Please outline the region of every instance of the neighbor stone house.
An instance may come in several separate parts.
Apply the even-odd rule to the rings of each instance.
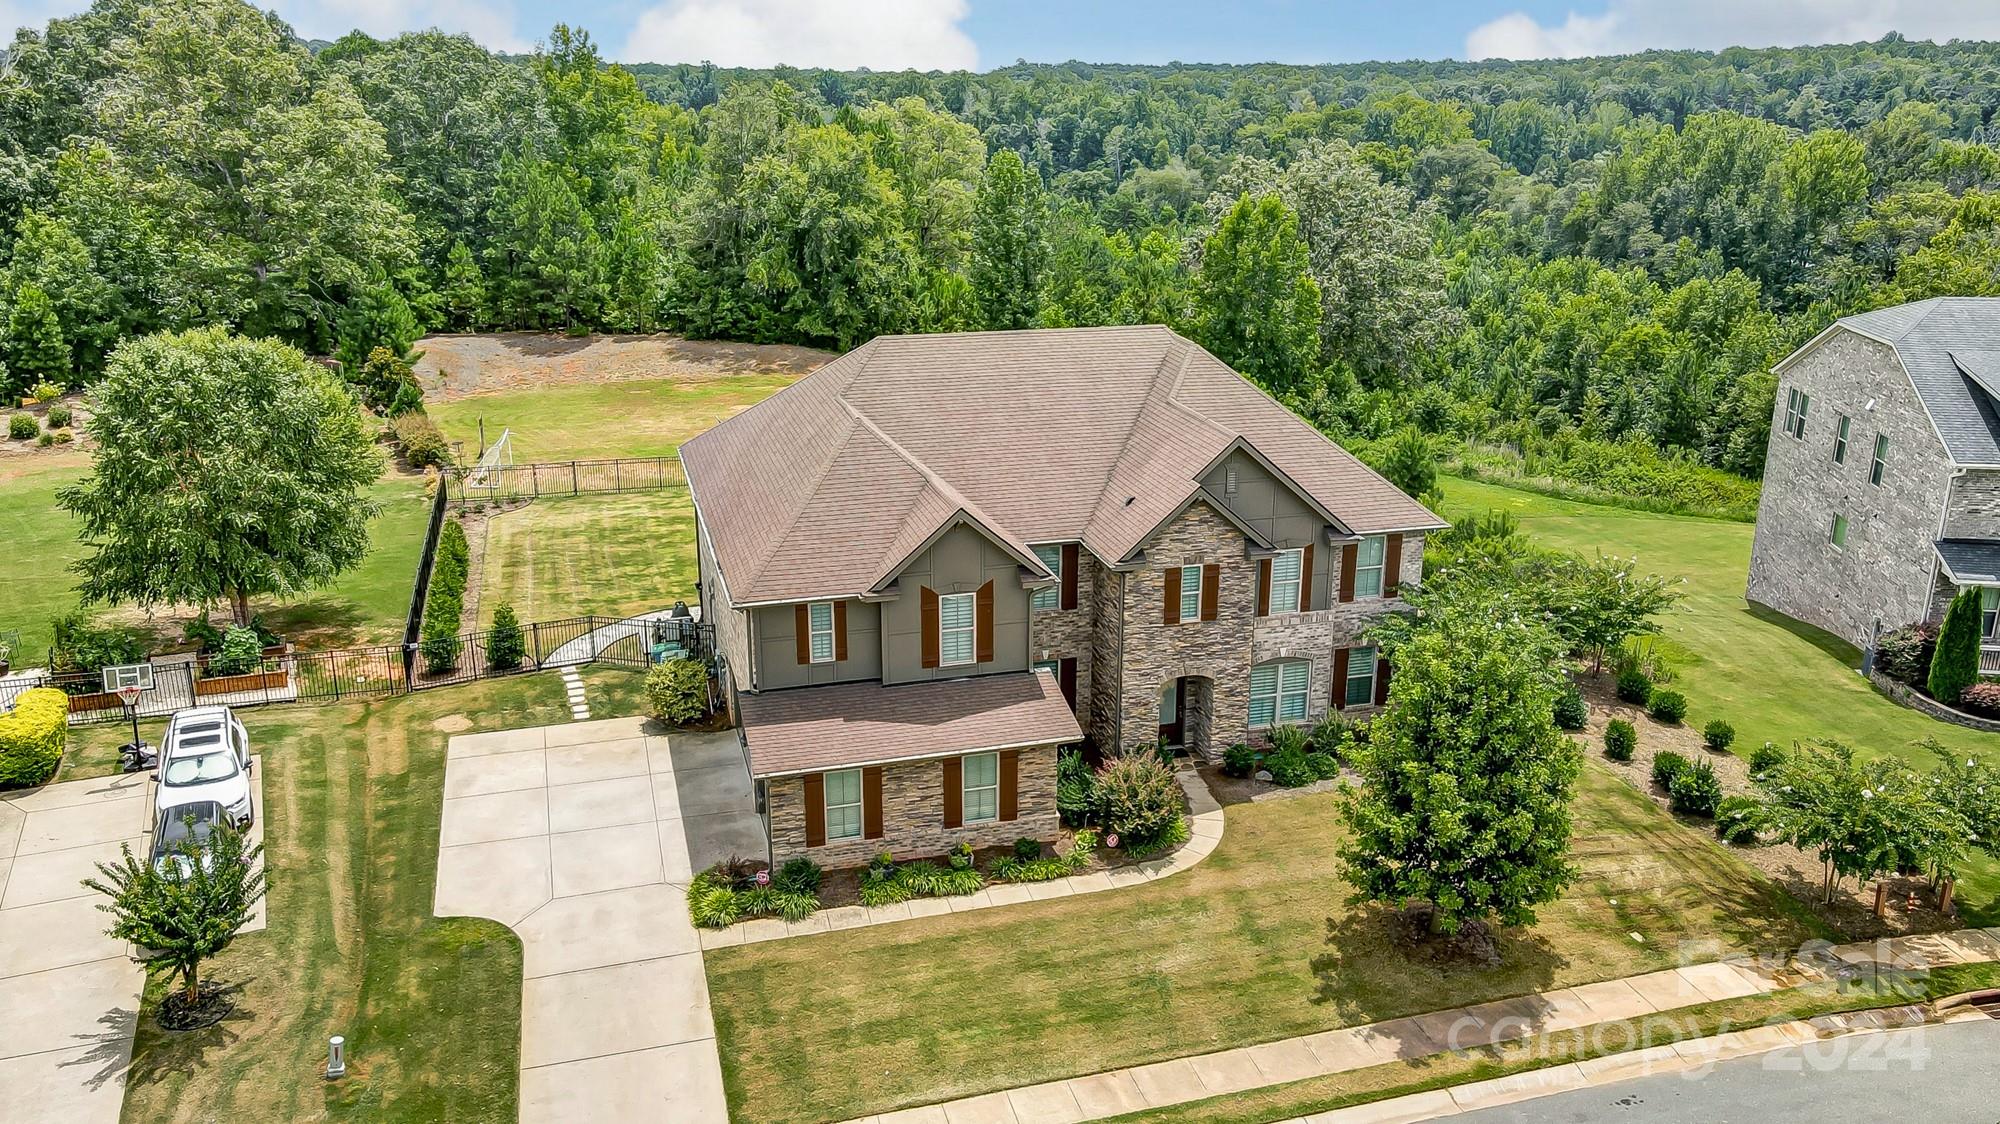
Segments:
[[[1984,597],[1982,671],[2000,674],[2000,639],[1994,626],[2000,602],[2000,298],[1936,298],[1842,318],[1777,365],[1778,386],[1746,596],[1749,600],[1822,628],[1868,651],[1883,632],[1938,616],[1961,588],[1978,587]]]
[[[830,864],[856,863],[881,849],[912,856],[1054,835],[1057,747],[1087,739],[1105,749],[1165,741],[1206,759],[1283,723],[1311,723],[1330,709],[1367,711],[1384,701],[1390,669],[1362,634],[1421,574],[1424,535],[1445,524],[1199,347],[1161,326],[879,337],[681,447],[696,512],[700,596],[776,863],[801,853]]]

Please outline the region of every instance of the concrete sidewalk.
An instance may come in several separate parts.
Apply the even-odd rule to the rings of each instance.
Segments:
[[[1823,947],[1780,964],[1741,960],[1702,964],[1201,1055],[1175,1059],[861,1118],[848,1124],[1068,1124],[1175,1105],[1496,1042],[1626,1020],[1712,1002],[1763,994],[1837,976],[2000,960],[2000,928]],[[1617,1068],[1658,1059],[1654,1053],[1643,1051],[1501,1079],[1492,1096],[1520,1086],[1521,1096],[1568,1087],[1559,1083],[1586,1065],[1630,1077]],[[1362,1105],[1325,1118],[1342,1122],[1413,1120],[1464,1111],[1449,1089],[1409,1097],[1410,1104],[1372,1116],[1375,1105]],[[1776,1027],[1739,1032],[1750,1046],[1775,1049],[1801,1039],[1772,1037]],[[1723,1043],[1732,1048],[1743,1044],[1725,1035]],[[1677,1057],[1678,1047],[1654,1047]]]
[[[642,717],[455,736],[449,741],[434,913],[488,917],[514,928],[524,948],[520,1117],[521,1122],[723,1121],[727,1113],[699,943],[684,902],[692,870],[669,738],[646,734]]]

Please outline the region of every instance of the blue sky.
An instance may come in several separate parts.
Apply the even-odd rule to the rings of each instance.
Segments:
[[[1024,58],[1034,61],[1165,62],[1344,61],[1487,57],[1568,57],[1648,49],[1786,45],[1874,39],[1893,29],[1913,39],[2000,38],[2000,0],[1478,0],[926,0],[254,0],[273,7],[307,37],[331,39],[355,27],[379,36],[432,26],[468,33],[489,47],[529,50],[557,19],[586,27],[614,60],[765,66],[780,62],[798,65],[990,69]],[[84,0],[0,0],[0,28],[35,22],[83,7]]]

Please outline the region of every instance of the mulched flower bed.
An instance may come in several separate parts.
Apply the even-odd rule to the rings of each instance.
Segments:
[[[819,896],[822,909],[860,904],[859,887],[866,864],[856,867],[828,869],[823,874]],[[1172,851],[1158,852],[1137,859],[1124,850],[1104,847],[1101,841],[1090,860],[1074,873],[1081,874],[1112,870],[1142,861],[1163,857]],[[995,859],[1014,854],[1011,845],[977,849],[974,853],[974,866],[984,873]],[[1054,848],[1055,855],[1067,855],[1074,846],[1075,830],[1062,828]],[[941,866],[949,866],[945,857],[937,855],[894,855],[897,864],[918,861],[929,861]]]
[[[199,985],[196,1000],[188,1002],[178,985],[171,989],[162,1001],[156,1014],[156,1022],[164,1030],[177,1033],[196,1030],[217,1024],[234,1011],[233,989],[218,984],[205,982]]]

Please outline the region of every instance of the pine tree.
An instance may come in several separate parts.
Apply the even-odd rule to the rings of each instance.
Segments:
[[[1016,152],[1005,148],[991,157],[975,199],[971,279],[981,325],[989,329],[1015,329],[1033,326],[1039,310],[1041,282],[1048,255],[1043,206],[1038,183]]]
[[[482,321],[486,302],[485,281],[474,257],[463,241],[455,241],[447,255],[440,295],[447,326],[454,331],[472,331],[477,329]]]
[[[1977,680],[1979,672],[1981,605],[1981,591],[1973,586],[1960,591],[1949,605],[1941,626],[1926,685],[1932,697],[1948,705],[1956,704],[1965,690]]]
[[[370,353],[379,348],[385,348],[406,362],[413,362],[415,357],[409,350],[421,333],[415,315],[407,301],[392,283],[383,278],[353,297],[339,319],[337,357],[351,377],[364,365]]]
[[[16,291],[6,329],[4,357],[13,381],[22,388],[43,381],[66,385],[70,380],[72,371],[70,347],[64,337],[53,304],[44,290],[34,284],[24,284]]]
[[[525,654],[524,636],[512,604],[503,604],[496,610],[487,644],[487,664],[490,669],[498,671],[516,669],[521,663]]]

